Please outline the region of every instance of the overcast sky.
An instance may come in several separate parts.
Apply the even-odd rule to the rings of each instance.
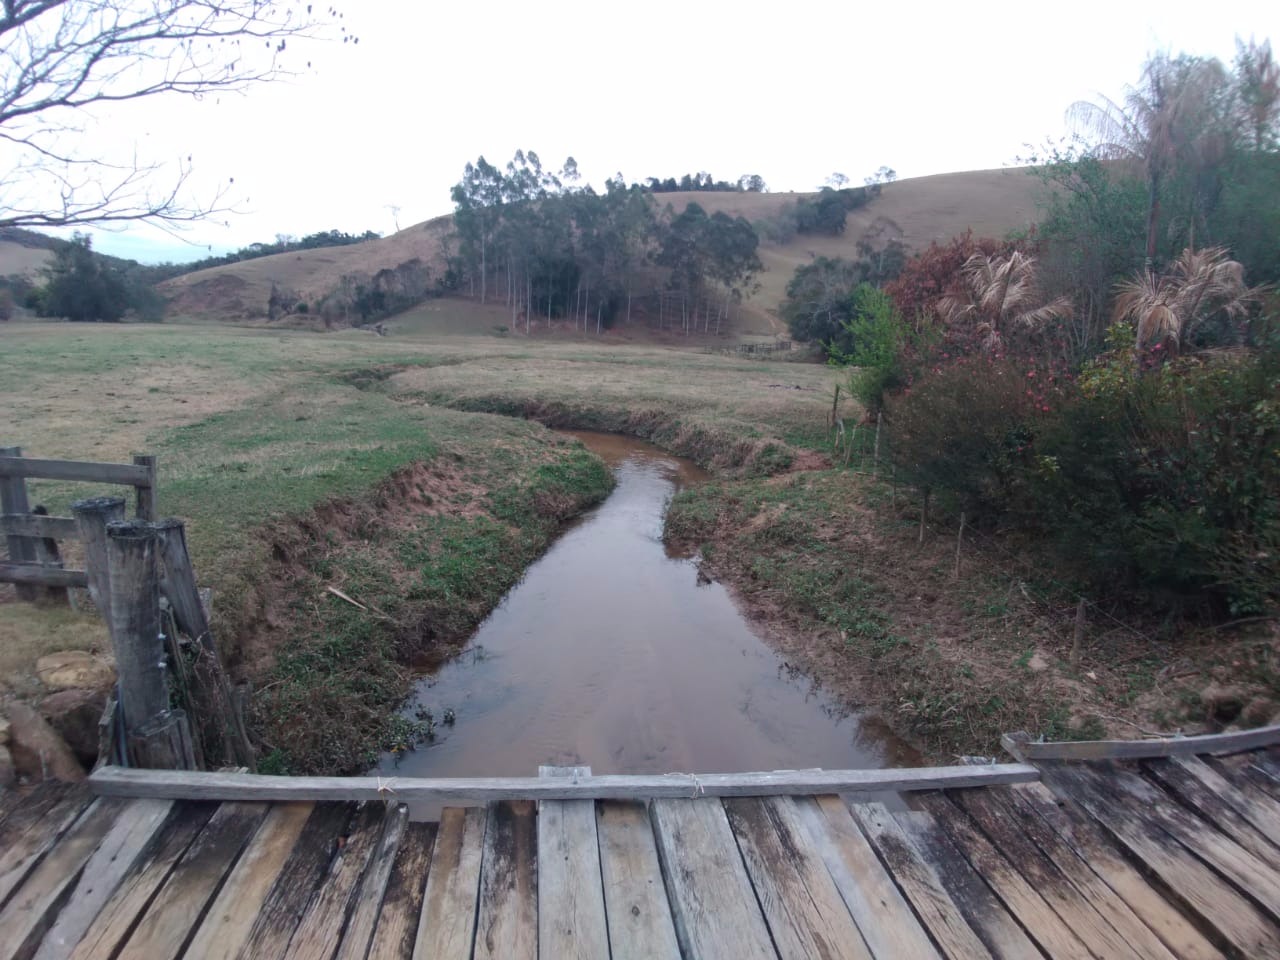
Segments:
[[[1010,165],[1032,145],[1065,133],[1063,113],[1072,102],[1102,94],[1119,98],[1152,51],[1186,52],[1232,59],[1236,35],[1280,42],[1280,1],[1168,2],[868,3],[785,0],[770,4],[657,1],[644,3],[376,0],[336,0],[359,45],[310,43],[294,63],[313,63],[304,76],[216,100],[148,100],[102,115],[86,134],[104,156],[127,151],[157,159],[191,155],[204,196],[234,178],[233,198],[244,212],[225,222],[194,225],[178,240],[150,227],[94,235],[99,250],[146,260],[189,259],[286,234],[300,235],[331,228],[387,232],[450,211],[449,188],[478,154],[502,166],[517,148],[534,149],[549,168],[574,155],[585,177],[596,185],[619,170],[630,180],[708,170],[721,180],[759,172],[773,190],[812,190],[837,169],[857,182],[883,164],[905,177]]]

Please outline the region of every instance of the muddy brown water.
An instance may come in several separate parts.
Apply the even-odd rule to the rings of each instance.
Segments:
[[[667,550],[661,538],[666,510],[676,489],[708,478],[695,464],[639,441],[610,434],[571,433],[612,466],[618,483],[607,499],[565,531],[479,627],[463,653],[418,683],[403,712],[411,718],[428,709],[437,720],[435,740],[399,756],[384,755],[375,771],[382,776],[458,777],[535,776],[540,764],[589,765],[595,773],[733,772],[820,767],[836,770],[910,764],[910,751],[873,718],[843,709],[789,665],[759,637],[723,585],[700,578],[695,561]],[[441,722],[447,709],[457,718],[451,726]],[[435,815],[425,807],[415,817]]]

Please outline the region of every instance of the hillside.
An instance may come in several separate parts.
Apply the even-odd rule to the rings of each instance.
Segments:
[[[739,333],[766,333],[775,328],[771,317],[795,268],[815,255],[854,257],[858,241],[878,218],[890,218],[902,231],[902,240],[911,248],[920,249],[933,240],[944,240],[971,228],[978,234],[999,236],[1035,221],[1038,182],[1022,170],[991,170],[947,174],[904,180],[887,186],[870,204],[849,214],[846,232],[838,237],[803,235],[782,246],[762,242],[760,254],[766,269],[759,279],[761,289],[746,303]],[[439,275],[441,240],[449,231],[452,218],[445,216],[410,227],[389,237],[349,246],[291,252],[199,271],[164,282],[159,289],[171,302],[170,312],[175,318],[240,321],[263,319],[273,284],[313,301],[336,287],[345,275],[370,275],[418,257],[431,265],[433,275]],[[711,212],[721,211],[755,220],[767,218],[803,195],[799,193],[663,193],[655,196],[660,207],[670,204],[679,211],[692,200]]]

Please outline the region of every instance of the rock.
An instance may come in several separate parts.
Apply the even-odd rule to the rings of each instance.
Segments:
[[[1280,707],[1274,699],[1259,696],[1250,700],[1240,715],[1247,726],[1260,726],[1267,725]]]
[[[36,672],[41,682],[51,690],[78,689],[105,690],[115,682],[115,666],[109,659],[83,651],[68,651],[49,655],[37,659]]]
[[[103,691],[80,689],[59,690],[48,696],[40,703],[39,712],[54,730],[61,736],[80,762],[87,768],[91,768],[97,758],[99,739],[99,724],[106,702],[107,694]]]
[[[0,746],[7,746],[10,741],[10,724],[7,718],[0,716]]]
[[[1041,653],[1037,651],[1029,659],[1026,664],[1028,670],[1034,673],[1038,673],[1043,672],[1048,669],[1050,664],[1047,660]]]
[[[14,766],[18,774],[35,781],[49,778],[67,781],[85,780],[86,773],[71,749],[56,731],[32,707],[20,702],[12,702],[9,707],[9,717],[11,724],[11,750]]]
[[[4,790],[12,787],[15,781],[15,771],[12,756],[7,746],[0,745],[0,790]]]

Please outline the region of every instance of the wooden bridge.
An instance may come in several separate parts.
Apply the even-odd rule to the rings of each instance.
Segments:
[[[552,958],[961,958],[1280,957],[1280,749],[1280,728],[1214,737],[1093,745],[1008,743],[1022,762],[918,769],[697,776],[593,776],[584,768],[545,768],[539,778],[482,780],[326,779],[100,768],[86,785],[45,784],[28,796],[0,800],[0,957],[77,958]],[[437,823],[410,822],[406,802],[450,802]],[[903,791],[903,803],[874,802],[872,792]]]

